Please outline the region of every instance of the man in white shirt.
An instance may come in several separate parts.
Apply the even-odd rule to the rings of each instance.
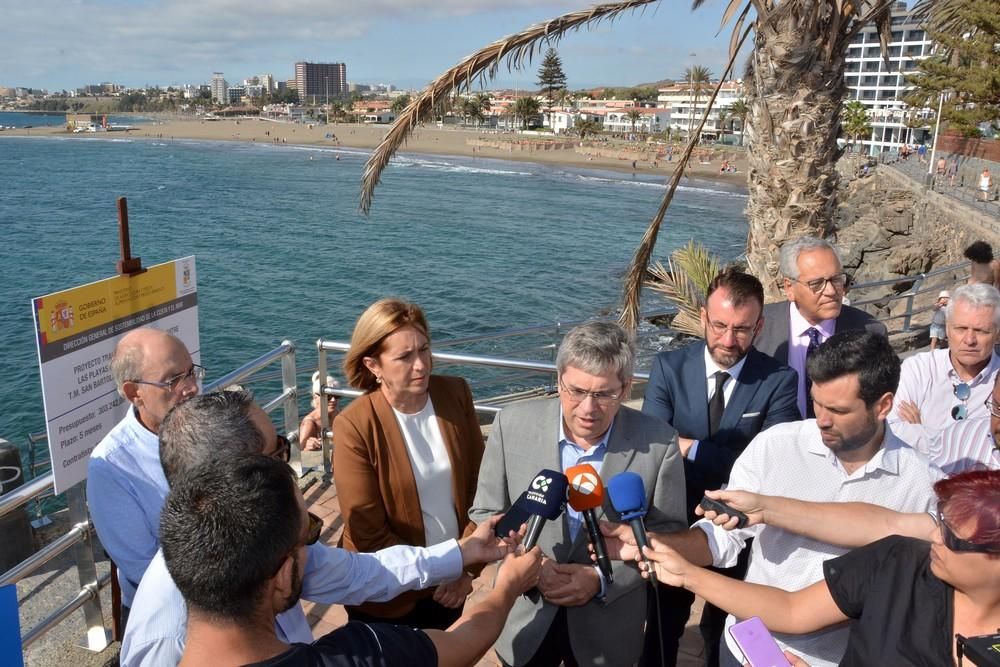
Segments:
[[[865,330],[886,336],[886,327],[863,311],[843,303],[849,281],[836,250],[828,241],[804,235],[781,246],[780,265],[787,302],[767,304],[763,311],[763,326],[753,345],[759,350],[798,372],[798,405],[802,415],[812,417],[806,366],[806,359],[813,350],[835,333],[852,330]]]
[[[728,488],[817,502],[867,502],[903,512],[920,512],[934,508],[933,483],[943,475],[926,458],[895,436],[885,425],[899,377],[900,362],[885,337],[866,332],[843,332],[834,335],[810,357],[808,369],[814,381],[812,391],[817,419],[776,425],[756,437],[734,464]],[[754,538],[746,581],[798,591],[823,578],[822,562],[847,550],[765,525],[727,531],[704,519],[687,532],[652,536],[657,540],[672,547],[696,565],[732,566],[749,538]],[[837,628],[800,636],[776,635],[779,644],[815,667],[838,665],[847,645],[847,628]],[[722,667],[743,664],[735,657],[741,654],[726,632],[720,654]],[[615,528],[612,536],[633,542],[629,526]],[[612,539],[608,549],[614,551],[619,545]],[[727,630],[735,621],[731,615],[727,620]]]
[[[995,377],[991,396],[986,401],[988,416],[957,421],[948,426],[942,433],[936,446],[932,446],[929,453],[932,461],[946,473],[952,475],[975,469],[983,469],[1000,470],[1000,447],[997,443],[1000,428],[1000,372]]]
[[[948,349],[929,351],[911,356],[904,362],[894,408],[889,417],[889,422],[895,432],[910,445],[930,456],[940,448],[939,440],[943,431],[954,422],[988,416],[985,400],[990,396],[1000,360],[993,350],[1000,328],[1000,291],[987,284],[971,284],[955,289],[947,309]]]

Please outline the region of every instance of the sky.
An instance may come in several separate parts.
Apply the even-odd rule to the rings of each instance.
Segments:
[[[128,86],[201,84],[209,82],[214,71],[221,71],[231,83],[268,72],[281,80],[293,77],[295,61],[347,63],[347,80],[358,83],[389,83],[401,88],[420,88],[468,55],[491,42],[545,20],[593,5],[590,0],[265,0],[0,0],[0,86],[20,86],[60,91],[108,81]],[[724,0],[709,0],[693,13],[688,0],[661,1],[646,8],[568,35],[557,44],[570,90],[607,85],[625,86],[680,77],[687,66],[706,65],[717,77],[725,64],[729,30],[718,33]],[[539,56],[526,69],[508,73],[505,66],[489,88],[535,88]]]

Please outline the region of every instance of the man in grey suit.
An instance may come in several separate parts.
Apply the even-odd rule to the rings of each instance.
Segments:
[[[803,236],[781,246],[780,263],[784,290],[788,301],[769,304],[763,308],[764,325],[754,344],[758,350],[795,370],[798,374],[798,407],[803,416],[810,418],[814,416],[809,394],[810,385],[805,370],[807,357],[821,344],[835,333],[852,330],[864,330],[886,336],[886,327],[864,311],[842,304],[848,283],[837,250],[828,241],[810,236]]]
[[[628,335],[616,324],[593,322],[577,327],[565,336],[557,356],[559,397],[506,406],[494,423],[480,470],[479,485],[470,516],[477,524],[510,507],[541,469],[565,470],[577,464],[590,463],[606,481],[627,469],[642,476],[649,510],[645,520],[649,530],[677,531],[686,528],[684,472],[675,430],[663,422],[620,404],[630,395],[635,350]],[[606,582],[590,559],[581,515],[567,506],[565,514],[544,526],[538,544],[545,555],[537,595],[518,599],[494,648],[504,664],[514,667],[597,665],[629,666],[636,663],[642,650],[647,587],[635,568],[619,562],[613,566],[613,582]],[[608,500],[596,512],[599,518],[618,519]]]

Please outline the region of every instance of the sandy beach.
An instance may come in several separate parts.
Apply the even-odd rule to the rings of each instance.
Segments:
[[[674,160],[655,159],[655,151],[644,144],[629,144],[625,142],[607,142],[588,148],[590,155],[579,152],[575,147],[580,141],[567,140],[562,148],[543,150],[544,139],[536,136],[507,133],[479,132],[473,129],[449,129],[426,126],[417,129],[402,150],[406,152],[491,158],[578,167],[642,173],[660,173],[667,179],[671,174],[684,145],[674,144]],[[126,133],[129,138],[158,140],[189,139],[267,143],[372,149],[380,143],[389,126],[348,123],[316,124],[294,124],[255,119],[205,121],[198,119],[171,118],[137,126]],[[686,173],[692,177],[723,181],[745,186],[746,160],[743,149],[705,147],[690,162]],[[70,134],[62,127],[38,127],[28,130],[7,130],[4,135],[58,135],[93,138],[91,133]],[[724,160],[736,166],[737,172],[720,174],[720,168]]]

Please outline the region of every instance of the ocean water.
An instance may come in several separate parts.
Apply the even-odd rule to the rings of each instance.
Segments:
[[[65,125],[67,115],[63,112],[0,112],[0,127],[13,127],[17,128],[58,126]],[[123,125],[133,125],[151,121],[147,118],[133,114],[121,115],[110,114],[107,119],[110,124]]]
[[[202,362],[212,379],[273,348],[287,337],[298,344],[300,369],[314,363],[316,338],[348,339],[355,319],[370,302],[390,294],[410,299],[425,308],[435,340],[593,316],[613,310],[620,300],[622,275],[665,190],[663,179],[477,158],[401,154],[385,173],[370,218],[358,214],[359,182],[367,150],[99,137],[24,138],[0,136],[0,224],[5,239],[0,252],[0,406],[0,436],[21,444],[44,427],[30,300],[35,297],[113,275],[118,254],[115,199],[128,197],[133,251],[147,266],[191,254],[197,255]],[[742,181],[730,185],[689,180],[679,189],[658,242],[656,258],[694,238],[727,259],[742,254],[746,235]],[[657,305],[647,297],[644,309]]]

